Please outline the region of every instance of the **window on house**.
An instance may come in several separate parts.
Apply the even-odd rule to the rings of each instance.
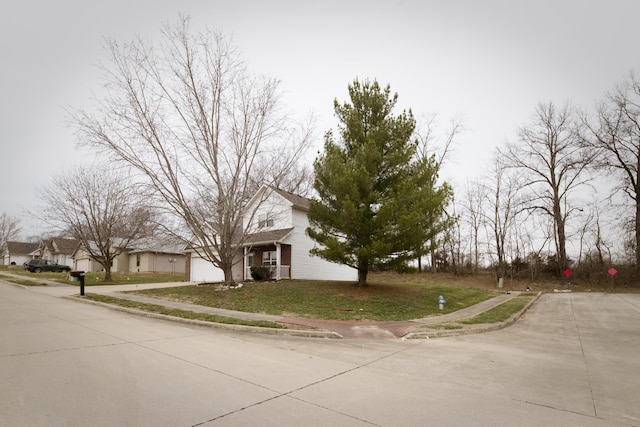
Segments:
[[[273,266],[277,265],[277,252],[275,251],[264,251],[262,257],[264,266]]]
[[[136,257],[136,266],[139,267],[140,265],[140,254],[137,254]]]
[[[258,217],[258,227],[261,228],[271,227],[274,225],[274,221],[272,217],[271,217],[266,214],[260,214]]]

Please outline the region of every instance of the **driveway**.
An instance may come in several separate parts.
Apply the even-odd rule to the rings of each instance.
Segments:
[[[35,288],[27,289],[0,282],[0,426],[222,426],[249,425],[272,426],[414,426],[419,425],[640,426],[640,328],[640,295],[566,294],[543,295],[515,325],[497,332],[448,338],[410,341],[353,339],[335,340],[258,335],[186,325],[129,314],[60,298]]]

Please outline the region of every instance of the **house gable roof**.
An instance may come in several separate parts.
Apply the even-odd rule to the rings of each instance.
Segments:
[[[292,203],[293,207],[303,210],[308,211],[310,203],[310,199],[276,188],[272,188],[275,192],[283,197]]]
[[[34,243],[11,241],[6,242],[7,249],[10,255],[26,255],[30,254],[38,249],[39,245],[38,243]]]
[[[171,241],[166,239],[152,238],[144,238],[131,242],[132,249],[128,252],[133,254],[134,253],[150,252],[172,254],[184,254],[184,244],[180,241]]]
[[[54,238],[50,240],[54,250],[54,253],[67,254],[72,254],[78,246],[79,241],[75,239]]]
[[[264,197],[267,191],[267,197],[271,197],[272,194],[276,194],[283,198],[291,204],[293,208],[308,211],[311,200],[307,198],[282,190],[272,186],[263,185],[254,195],[247,204],[247,206],[251,206],[253,204],[262,197]]]

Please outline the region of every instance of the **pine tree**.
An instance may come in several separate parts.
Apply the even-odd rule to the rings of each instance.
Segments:
[[[306,233],[319,244],[312,250],[313,254],[330,261],[350,266],[358,270],[358,286],[366,286],[367,275],[371,268],[406,262],[415,252],[415,248],[425,244],[428,232],[443,214],[443,206],[451,198],[451,189],[446,185],[436,188],[438,166],[434,158],[422,159],[416,156],[415,121],[410,110],[397,115],[392,114],[399,95],[392,95],[388,84],[383,90],[376,81],[361,83],[357,79],[349,87],[350,103],[340,104],[334,100],[335,113],[339,121],[338,130],[341,138],[336,141],[332,132],[325,134],[324,152],[314,161],[315,177],[314,187],[320,198],[312,202],[308,214],[310,225]]]

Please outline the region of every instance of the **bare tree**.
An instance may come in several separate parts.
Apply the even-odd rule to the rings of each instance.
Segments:
[[[267,182],[272,182],[272,185],[277,188],[293,194],[309,198],[311,197],[314,191],[313,185],[314,181],[314,176],[313,169],[310,164],[300,164],[290,169],[287,173],[283,174],[282,171],[275,170],[274,171],[270,164],[268,167],[269,173],[266,174],[267,178],[262,180],[260,184]]]
[[[437,164],[441,167],[448,157],[454,150],[454,144],[456,139],[465,129],[461,118],[455,118],[450,121],[449,126],[442,134],[440,131],[440,127],[437,114],[426,116],[416,128],[416,136],[418,144],[417,154],[419,158],[429,158],[435,154]]]
[[[415,133],[417,144],[416,155],[418,159],[426,160],[431,159],[429,163],[436,167],[434,177],[438,180],[440,170],[446,160],[453,150],[456,139],[465,129],[461,118],[455,118],[451,120],[448,128],[442,134],[440,127],[437,113],[424,117],[421,123],[417,125]],[[443,216],[440,212],[428,212],[423,213],[433,219],[428,221],[433,227],[425,233],[427,241],[414,251],[418,264],[418,270],[422,272],[422,259],[424,255],[430,254],[432,272],[436,272],[435,252],[438,247],[448,242],[451,237],[455,235],[455,228],[458,216],[447,213]],[[453,208],[454,200],[452,196],[449,208]],[[442,218],[437,222],[435,218]]]
[[[508,144],[504,153],[510,166],[517,168],[526,176],[526,185],[530,192],[529,209],[542,212],[550,218],[554,225],[555,235],[556,254],[558,261],[559,274],[568,267],[566,244],[567,239],[566,222],[572,212],[576,209],[570,202],[570,197],[574,195],[573,191],[588,182],[587,169],[593,159],[593,154],[585,152],[580,143],[579,128],[574,111],[568,103],[558,110],[553,103],[540,103],[531,122],[519,130],[519,144]]]
[[[487,187],[477,180],[473,182],[467,182],[466,187],[466,198],[462,217],[464,221],[469,228],[470,235],[469,254],[469,258],[473,265],[474,273],[478,274],[480,251],[480,231],[485,221],[485,208]]]
[[[40,211],[41,219],[50,224],[60,232],[78,240],[83,250],[105,269],[105,281],[111,281],[111,266],[114,259],[131,245],[132,241],[146,235],[151,216],[150,211],[144,204],[142,195],[130,177],[115,169],[104,167],[78,168],[74,172],[54,177],[50,185],[42,190],[44,205]]]
[[[497,150],[494,159],[493,170],[488,182],[488,187],[485,192],[487,209],[486,209],[485,220],[492,238],[491,243],[495,254],[496,260],[496,275],[498,280],[506,275],[507,262],[506,258],[509,235],[515,224],[515,219],[521,208],[518,199],[518,193],[522,185],[518,175],[510,172],[503,155]]]
[[[627,196],[632,202],[634,213],[634,224],[633,231],[634,237],[635,263],[637,271],[640,271],[640,181],[638,175],[640,167],[640,81],[632,72],[627,78],[617,85],[615,89],[607,94],[604,100],[599,102],[596,108],[596,123],[591,123],[585,116],[583,121],[590,131],[589,137],[586,141],[595,152],[601,154],[596,165],[601,169],[614,174],[619,178],[617,189]]]
[[[4,257],[6,250],[7,242],[12,240],[17,237],[21,230],[19,224],[20,220],[16,218],[9,216],[5,211],[0,214],[0,258]]]
[[[259,181],[267,185],[278,183],[297,163],[309,143],[310,127],[294,126],[283,111],[280,99],[279,82],[275,79],[251,75],[229,40],[219,33],[208,30],[194,34],[189,30],[189,18],[182,18],[177,25],[165,25],[159,49],[139,39],[123,46],[110,39],[106,45],[111,67],[104,67],[108,93],[98,101],[98,113],[94,115],[84,112],[71,114],[82,143],[104,149],[113,159],[124,162],[138,171],[149,186],[158,206],[189,230],[192,248],[202,257],[223,271],[226,282],[233,282],[232,267],[238,260],[238,248],[245,243],[260,203],[254,203],[252,213],[244,210]],[[269,165],[269,174],[265,173],[264,165]]]
[[[594,206],[585,219],[583,227],[579,230],[580,236],[580,248],[578,266],[583,262],[582,258],[584,241],[588,239],[587,244],[587,248],[584,259],[589,262],[586,267],[596,267],[603,268],[606,262],[611,262],[611,254],[610,245],[603,235],[602,224],[603,221],[601,217],[599,206]],[[606,251],[608,258],[604,256]]]

